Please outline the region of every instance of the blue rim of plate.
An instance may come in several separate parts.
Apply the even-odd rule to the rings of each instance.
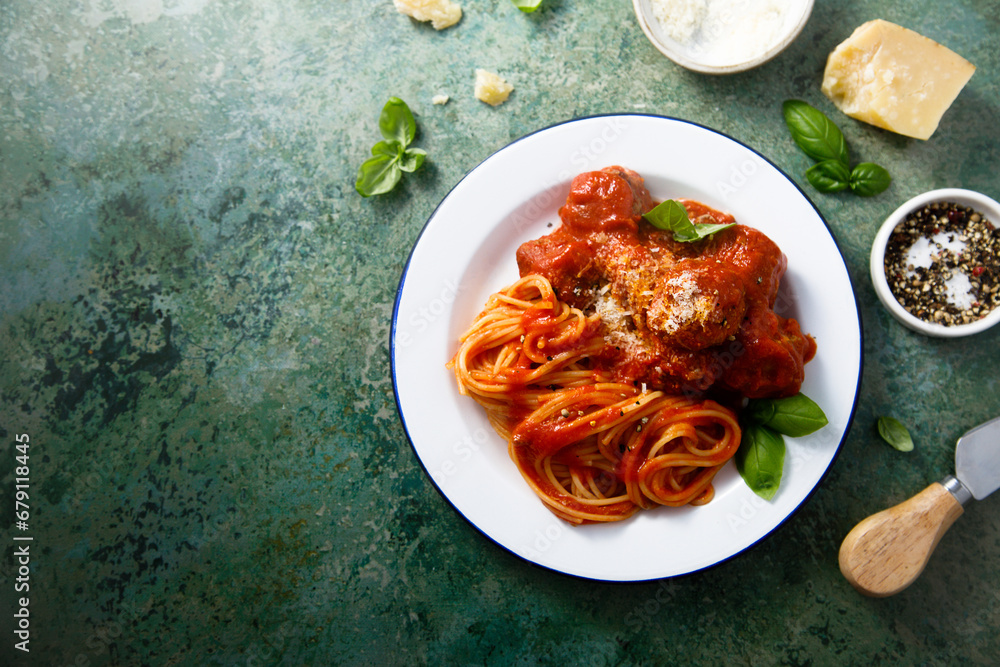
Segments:
[[[805,505],[823,482],[838,459],[852,426],[860,398],[860,387],[864,364],[864,338],[860,306],[855,296],[854,283],[841,249],[828,222],[812,201],[795,181],[771,160],[759,152],[727,134],[693,121],[664,115],[645,113],[612,113],[586,116],[555,123],[521,136],[492,153],[480,162],[456,183],[435,207],[422,227],[409,253],[400,278],[394,301],[390,331],[390,370],[397,412],[414,454],[433,486],[446,502],[469,524],[496,546],[535,567],[573,578],[610,583],[638,583],[683,577],[712,569],[748,552],[783,526]],[[490,530],[471,519],[435,479],[416,446],[399,393],[398,359],[399,311],[415,255],[431,224],[442,207],[469,178],[497,156],[541,134],[575,123],[620,117],[651,119],[683,124],[709,132],[733,143],[765,162],[790,184],[811,208],[828,233],[835,249],[851,292],[857,326],[857,373],[853,380],[854,392],[842,431],[828,462],[813,485],[779,521],[751,542],[710,563],[681,572],[631,578],[610,578],[569,571],[563,568],[538,562],[495,537]],[[504,285],[494,285],[494,291]]]

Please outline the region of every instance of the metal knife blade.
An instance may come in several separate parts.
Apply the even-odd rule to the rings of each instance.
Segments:
[[[965,433],[957,442],[955,457],[955,476],[971,493],[976,500],[982,500],[1000,488],[1000,416],[982,424]]]

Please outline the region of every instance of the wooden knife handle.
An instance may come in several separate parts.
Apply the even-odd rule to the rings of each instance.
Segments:
[[[909,586],[921,573],[942,536],[963,512],[962,504],[940,483],[934,483],[915,496],[895,506],[864,519],[846,536],[839,553],[840,569],[847,580],[861,593],[875,597],[891,596]]]

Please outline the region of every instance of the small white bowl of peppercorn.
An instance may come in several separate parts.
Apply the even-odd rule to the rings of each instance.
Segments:
[[[899,322],[913,330],[933,337],[961,337],[981,332],[1000,322],[1000,203],[978,192],[955,188],[948,188],[926,192],[907,201],[888,217],[876,235],[872,248],[870,270],[876,293],[881,302]]]

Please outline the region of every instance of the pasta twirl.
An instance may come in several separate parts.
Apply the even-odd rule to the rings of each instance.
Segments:
[[[508,441],[509,454],[528,484],[552,512],[573,524],[624,520],[640,509],[707,503],[713,496],[712,478],[737,450],[741,434],[734,412],[714,401],[673,396],[612,380],[587,362],[604,344],[597,315],[589,315],[558,300],[546,278],[530,274],[494,295],[461,340],[461,346],[451,363],[461,390],[483,406],[494,429]]]

